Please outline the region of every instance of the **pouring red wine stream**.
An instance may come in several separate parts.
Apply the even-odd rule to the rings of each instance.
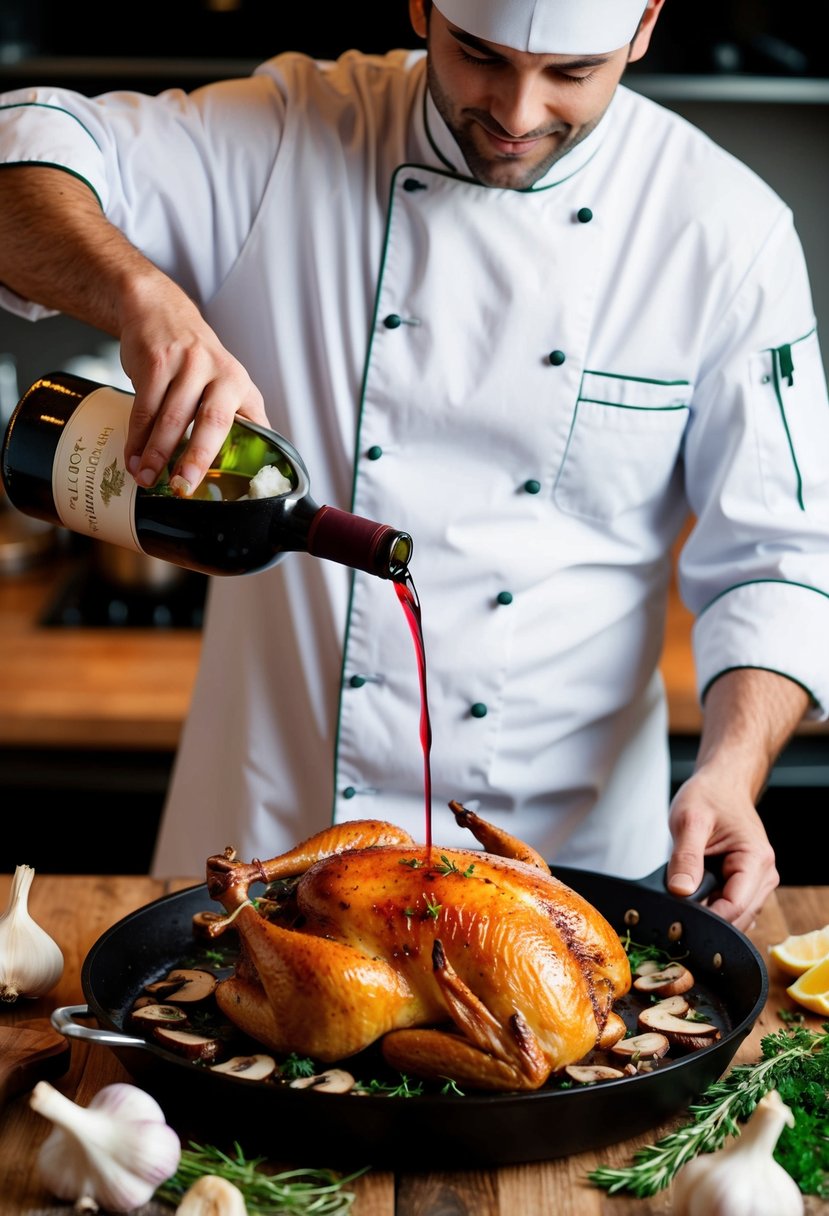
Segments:
[[[414,583],[407,567],[401,578],[394,581],[394,588],[406,616],[414,643],[419,679],[421,699],[420,738],[424,759],[425,817],[425,839],[428,858],[431,854],[432,840],[432,811],[430,754],[432,741],[431,723],[428,705],[427,686],[427,674],[420,602]]]

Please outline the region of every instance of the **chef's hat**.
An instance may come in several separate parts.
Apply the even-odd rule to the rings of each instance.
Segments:
[[[450,23],[481,39],[525,52],[548,54],[603,54],[631,43],[646,6],[646,0],[433,0],[437,8]]]

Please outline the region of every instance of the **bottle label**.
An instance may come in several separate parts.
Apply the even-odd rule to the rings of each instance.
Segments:
[[[70,530],[104,541],[143,552],[136,535],[134,504],[138,486],[126,469],[123,454],[126,440],[132,397],[120,390],[102,386],[83,399],[64,426],[56,451],[52,475],[53,496],[61,523]]]

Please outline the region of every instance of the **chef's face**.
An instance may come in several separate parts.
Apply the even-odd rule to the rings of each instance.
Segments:
[[[488,186],[526,190],[545,175],[552,165],[594,129],[605,112],[627,64],[645,54],[662,0],[650,0],[633,43],[602,55],[573,55],[528,53],[485,41],[448,22],[437,8],[425,6],[423,0],[409,0],[412,24],[419,35],[427,38],[429,87],[434,103],[456,140],[475,179]]]

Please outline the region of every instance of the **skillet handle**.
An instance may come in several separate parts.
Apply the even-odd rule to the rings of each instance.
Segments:
[[[671,896],[689,902],[700,903],[714,891],[722,887],[723,879],[722,870],[723,856],[718,855],[705,857],[705,868],[702,880],[698,887],[691,895],[684,897]],[[636,885],[663,893],[671,894],[667,887],[667,872],[668,866],[666,862],[650,874],[636,881]]]
[[[56,1008],[51,1015],[51,1023],[55,1030],[69,1038],[77,1038],[90,1043],[100,1044],[110,1047],[134,1047],[147,1048],[148,1044],[144,1039],[102,1029],[83,1026],[75,1022],[76,1018],[93,1016],[86,1005],[75,1005]]]

